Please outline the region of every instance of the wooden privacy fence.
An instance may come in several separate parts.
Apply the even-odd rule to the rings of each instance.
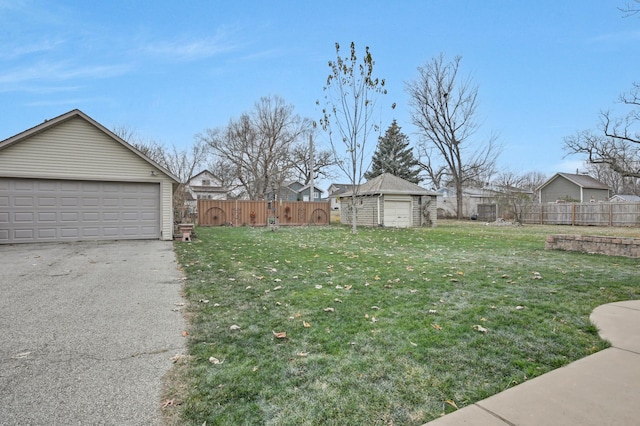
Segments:
[[[324,202],[253,201],[241,200],[198,200],[198,225],[203,226],[264,226],[276,223],[280,225],[330,225],[330,202]]]
[[[524,223],[535,224],[541,224],[589,226],[640,226],[640,203],[559,203],[557,204],[536,204],[524,206],[521,214],[521,218]]]

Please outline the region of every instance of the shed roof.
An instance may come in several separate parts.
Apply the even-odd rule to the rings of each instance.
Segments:
[[[384,173],[368,181],[360,186],[357,191],[357,195],[397,194],[404,195],[436,195],[436,193],[425,189],[418,185],[396,176],[389,173]],[[353,195],[353,191],[349,191],[344,194],[345,197]]]

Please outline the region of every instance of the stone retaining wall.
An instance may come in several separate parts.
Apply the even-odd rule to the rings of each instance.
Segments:
[[[625,237],[588,236],[578,235],[559,235],[547,235],[545,249],[554,249],[602,254],[614,256],[622,256],[636,258],[640,258],[640,238]]]

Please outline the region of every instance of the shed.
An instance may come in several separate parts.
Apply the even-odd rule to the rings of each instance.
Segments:
[[[177,178],[100,124],[79,110],[75,109],[0,142],[0,244],[35,242],[132,239],[173,239],[173,194],[179,183]]]
[[[587,175],[581,174],[557,173],[536,189],[539,194],[539,200],[542,203],[557,202],[594,202],[605,201],[609,199],[610,189],[607,185]]]
[[[426,190],[418,185],[388,173],[384,173],[359,186],[356,192],[356,216],[357,224],[364,226],[406,227],[435,226],[437,213],[436,193]],[[349,191],[340,196],[341,208],[341,224],[351,224],[353,209],[353,191]]]

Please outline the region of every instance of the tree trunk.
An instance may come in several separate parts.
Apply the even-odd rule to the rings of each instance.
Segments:
[[[457,180],[456,181],[456,199],[457,219],[459,220],[463,218],[463,190],[462,183],[459,179]]]
[[[356,195],[355,192],[352,196],[352,234],[357,234],[357,227],[356,206]]]

